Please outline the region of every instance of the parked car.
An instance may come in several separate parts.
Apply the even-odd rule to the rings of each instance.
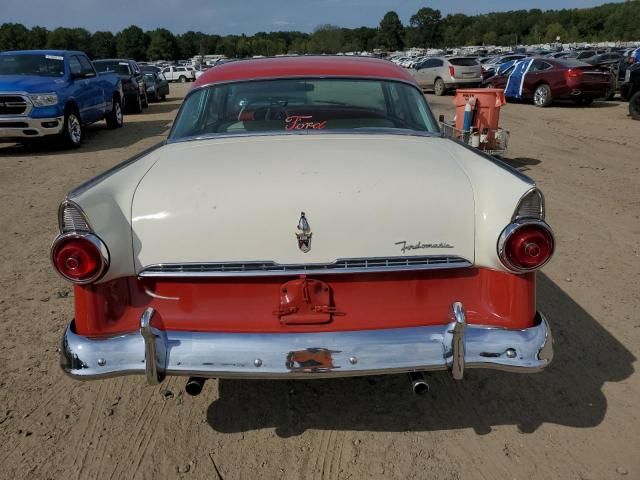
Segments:
[[[461,87],[476,87],[480,85],[482,81],[481,74],[481,66],[475,57],[432,57],[424,60],[415,67],[411,72],[417,83],[424,89],[433,89],[434,93],[439,96],[443,95],[449,90]]]
[[[482,64],[482,78],[483,80],[492,76],[495,75],[501,65],[508,62],[512,62],[524,59],[528,56],[524,54],[510,54],[496,57],[492,60]]]
[[[148,107],[148,100],[141,70],[135,61],[124,59],[104,59],[93,61],[98,72],[110,72],[115,73],[121,77],[124,94],[124,106],[127,111],[138,113],[142,112],[143,109]]]
[[[562,58],[568,59],[583,60],[583,61],[594,56],[599,53],[597,50],[577,50],[569,52],[566,56]]]
[[[145,85],[147,97],[155,101],[164,101],[169,93],[169,83],[161,72],[156,73],[150,72],[143,72],[143,81]]]
[[[554,100],[569,99],[581,105],[590,105],[594,99],[607,97],[610,87],[610,72],[606,70],[601,70],[580,61],[563,59],[545,58],[526,59],[532,62],[524,74],[524,80],[517,83],[521,86],[518,96],[525,99],[531,99],[536,106],[543,107],[550,106]],[[518,63],[504,72],[485,80],[484,85],[490,88],[504,88],[507,98],[515,98],[508,87],[508,82]]]
[[[170,66],[163,69],[162,72],[168,81],[178,81],[182,83],[189,81],[195,80],[195,71],[191,71],[186,68],[188,67],[180,66]]]
[[[83,52],[54,50],[0,51],[0,141],[18,141],[25,143],[41,138],[56,139],[63,145],[70,148],[77,148],[82,143],[84,126],[105,119],[109,128],[119,128],[123,125],[122,104],[123,95],[122,82],[118,76],[110,73],[98,74],[89,58]]]
[[[56,271],[74,284],[75,317],[63,335],[60,365],[75,379],[96,379],[140,373],[155,385],[168,375],[188,376],[187,393],[199,393],[205,378],[305,379],[410,372],[415,390],[425,392],[421,371],[449,369],[460,380],[466,368],[491,368],[513,372],[536,372],[550,365],[553,347],[549,324],[535,308],[536,271],[552,257],[555,237],[545,220],[544,198],[532,180],[516,170],[457,141],[442,137],[420,87],[409,72],[386,61],[371,58],[303,56],[248,60],[216,67],[203,74],[184,99],[167,141],[70,192],[59,208],[60,232],[50,251]]]
[[[141,71],[144,73],[161,73],[164,69],[155,65],[143,65],[145,66],[141,66]]]
[[[623,99],[628,99],[629,103],[629,112],[633,119],[640,120],[640,62],[629,67],[626,72],[625,81],[621,87],[621,95]]]
[[[622,58],[621,54],[617,52],[607,52],[598,54],[582,59],[582,61],[591,65],[596,66],[604,66],[617,65]]]

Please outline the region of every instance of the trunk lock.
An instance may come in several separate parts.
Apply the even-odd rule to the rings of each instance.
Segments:
[[[300,278],[287,282],[280,287],[280,301],[279,308],[273,312],[279,319],[281,323],[289,325],[322,324],[331,322],[333,315],[344,315],[344,313],[338,312],[332,304],[332,291],[327,283],[313,279],[307,279],[305,275]]]

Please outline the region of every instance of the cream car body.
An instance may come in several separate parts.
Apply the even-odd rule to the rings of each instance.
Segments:
[[[389,63],[370,59],[336,59],[319,57],[256,60],[225,65],[204,73],[186,100],[168,140],[71,191],[60,208],[60,234],[52,248],[52,261],[62,275],[75,282],[76,317],[64,334],[60,361],[66,373],[81,380],[141,372],[153,385],[169,374],[194,377],[188,384],[201,387],[205,377],[289,378],[410,372],[417,391],[415,372],[449,369],[460,380],[466,367],[532,372],[545,368],[552,359],[552,342],[547,322],[535,308],[535,271],[550,259],[555,241],[544,219],[544,200],[533,181],[500,161],[441,135],[412,76]],[[357,95],[367,82],[382,82],[380,101]],[[333,89],[346,89],[357,105],[333,99]],[[407,129],[410,117],[424,120],[421,128]],[[199,126],[218,130],[203,133]],[[310,110],[306,117],[295,108]],[[271,83],[274,78],[292,82]]]

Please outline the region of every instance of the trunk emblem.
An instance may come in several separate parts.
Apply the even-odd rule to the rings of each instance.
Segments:
[[[308,222],[304,212],[301,212],[301,214],[297,228],[301,232],[296,234],[299,249],[304,253],[310,252],[311,246],[311,241],[312,233]]]

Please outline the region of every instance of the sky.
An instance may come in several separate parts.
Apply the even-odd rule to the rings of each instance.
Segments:
[[[106,0],[0,0],[0,23],[15,22],[31,27],[37,24],[51,29],[61,26],[86,28],[91,31],[102,30],[118,31],[132,24],[136,24],[146,30],[164,27],[177,34],[192,30],[213,34],[252,34],[259,31],[294,30],[309,32],[320,24],[333,24],[343,27],[376,26],[387,11],[396,10],[405,25],[418,9],[426,6],[440,10],[442,14],[455,13],[475,14],[497,11],[537,8],[543,9],[580,8],[598,5],[606,2],[590,0],[544,0],[533,2],[526,0],[485,0],[481,2],[466,2],[457,0],[331,0]]]

